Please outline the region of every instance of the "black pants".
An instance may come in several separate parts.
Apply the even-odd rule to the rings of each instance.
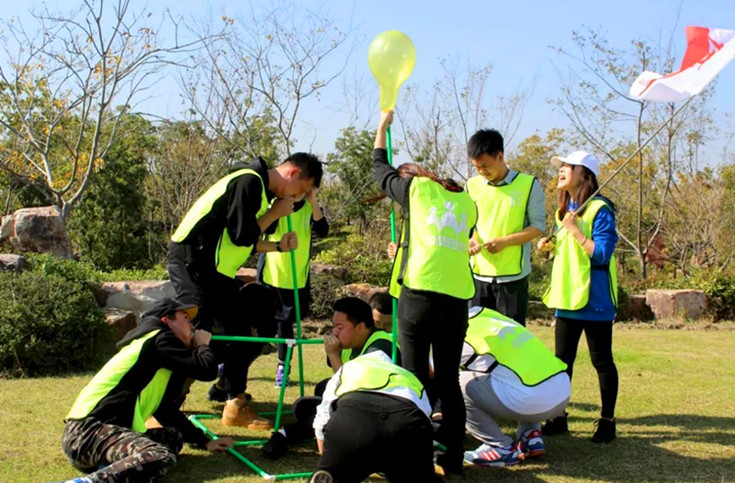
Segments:
[[[396,483],[435,482],[430,419],[411,402],[381,394],[357,392],[345,395],[335,402],[336,408],[324,429],[324,451],[318,463],[318,468],[329,472],[337,483],[355,483],[363,481],[376,472],[384,473],[388,481]]]
[[[459,368],[463,344],[468,324],[467,301],[446,295],[431,292],[417,291],[403,287],[398,303],[399,337],[403,367],[415,374],[425,386],[429,386],[429,351],[432,350],[434,364],[436,395],[441,401],[443,415],[441,433],[441,438],[448,448],[443,461],[453,470],[461,470],[464,450],[463,445],[466,418],[464,402],[459,383]]]
[[[280,338],[294,338],[295,335],[294,328],[296,321],[296,316],[294,290],[277,288],[277,292],[279,301],[279,307],[276,313],[277,335]],[[308,282],[304,288],[299,289],[299,298],[300,314],[302,319],[306,316],[309,308],[310,291]],[[283,364],[290,363],[290,361],[286,361],[286,356],[287,348],[286,344],[277,344],[277,351],[278,363]]]
[[[571,380],[573,372],[573,365],[576,357],[578,345],[582,332],[585,333],[592,363],[597,372],[599,381],[602,405],[601,416],[607,418],[614,418],[619,383],[617,369],[613,359],[612,348],[612,336],[613,322],[587,321],[557,317],[555,329],[555,348],[556,356],[568,365],[567,372]]]
[[[476,293],[469,306],[480,306],[495,310],[508,317],[525,326],[529,300],[528,289],[528,276],[520,280],[503,283],[492,282],[492,283],[475,280]]]
[[[185,302],[195,303],[200,307],[195,323],[196,327],[218,334],[233,336],[252,336],[251,327],[247,320],[249,308],[241,301],[240,290],[243,284],[240,280],[227,277],[215,271],[213,267],[205,267],[203,263],[199,263],[191,245],[169,243],[168,266],[169,276],[178,298]],[[247,385],[248,367],[262,353],[263,343],[213,341],[210,345],[213,351],[223,365],[223,378],[229,386],[229,396],[234,397],[245,391]],[[258,334],[267,338],[273,334]]]
[[[90,473],[87,477],[92,482],[115,482],[120,481],[141,482],[164,476],[177,463],[177,456],[183,445],[183,435],[174,428],[161,428],[149,430],[145,433],[140,433],[128,428],[103,423],[93,418],[66,422],[62,438],[62,448],[69,461],[79,470]]]

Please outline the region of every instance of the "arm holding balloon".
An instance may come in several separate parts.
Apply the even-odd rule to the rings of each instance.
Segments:
[[[392,121],[393,117],[393,111],[381,111],[380,120],[376,134],[373,155],[373,164],[376,180],[381,190],[390,198],[405,207],[408,199],[408,189],[412,178],[401,178],[397,170],[388,164],[386,145],[386,132]]]

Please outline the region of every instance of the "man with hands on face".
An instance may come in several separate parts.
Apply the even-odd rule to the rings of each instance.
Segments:
[[[254,251],[264,252],[277,251],[285,252],[298,247],[296,233],[286,233],[280,240],[266,241],[261,239],[265,230],[281,218],[293,213],[294,203],[300,201],[314,186],[319,187],[322,175],[322,164],[315,155],[295,152],[274,168],[269,168],[261,158],[250,164],[236,164],[228,174],[204,192],[187,213],[169,243],[168,269],[171,281],[180,300],[198,305],[201,310],[195,323],[197,327],[231,336],[251,336],[247,311],[243,312],[239,292],[243,284],[236,276],[237,271]],[[210,388],[210,400],[226,401],[222,420],[223,424],[266,430],[272,427],[270,422],[258,416],[248,405],[245,397],[247,356],[237,351],[221,350],[224,345],[215,345],[215,352],[223,364],[222,385]]]
[[[66,417],[62,441],[63,451],[71,463],[79,470],[92,473],[81,481],[139,481],[162,477],[177,461],[177,456],[184,442],[212,451],[223,451],[234,444],[232,438],[227,437],[211,440],[200,430],[193,425],[179,409],[181,385],[186,377],[201,380],[213,380],[217,372],[217,360],[209,346],[211,332],[194,329],[190,319],[196,315],[198,306],[168,298],[155,303],[144,315],[138,327],[132,330],[118,343],[119,351],[95,376],[80,393]],[[145,423],[149,416],[153,416],[164,427],[146,430]]]

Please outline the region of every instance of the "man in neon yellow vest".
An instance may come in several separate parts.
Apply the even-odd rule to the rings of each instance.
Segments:
[[[570,380],[565,370],[567,366],[527,329],[508,317],[490,309],[476,307],[470,310],[469,324],[462,355],[462,370],[460,374],[460,383],[465,400],[468,431],[483,444],[474,451],[465,452],[465,462],[480,466],[509,466],[517,464],[521,458],[540,457],[546,452],[541,432],[541,421],[563,414],[570,397]],[[504,434],[496,422],[497,417],[517,422],[516,439]]]
[[[316,188],[310,190],[305,199],[294,205],[294,212],[291,217],[292,227],[300,242],[295,252],[296,270],[299,294],[300,314],[302,319],[308,312],[311,297],[310,284],[310,265],[312,232],[321,239],[329,234],[329,225],[316,199]],[[294,338],[294,325],[296,321],[294,286],[290,253],[270,252],[259,255],[257,276],[259,281],[275,289],[279,300],[279,307],[276,315],[277,337],[290,339]],[[277,349],[278,364],[276,370],[275,387],[280,387],[283,382],[284,368],[286,361],[286,344],[278,344]],[[289,231],[286,218],[281,218],[266,237],[266,241],[279,240]]]
[[[333,319],[333,329],[331,334],[324,337],[324,347],[330,367],[336,372],[345,363],[363,354],[378,351],[382,351],[390,356],[392,352],[392,335],[375,326],[371,307],[364,301],[356,297],[345,297],[335,302],[333,308],[334,312]],[[397,360],[400,364],[400,352]]]
[[[390,356],[381,351],[362,355],[342,365],[327,384],[313,424],[321,457],[318,464],[319,470],[309,482],[356,482],[365,480],[373,472],[381,472],[390,482],[439,482],[434,473],[433,461],[432,432],[429,416],[431,408],[425,390],[415,375],[391,362]]]
[[[504,139],[497,130],[479,130],[468,140],[467,147],[468,156],[479,174],[467,181],[467,191],[478,207],[478,221],[470,245],[476,292],[470,306],[483,306],[497,311],[525,325],[528,303],[528,276],[531,270],[531,241],[542,235],[545,225],[545,204],[543,191],[537,180],[531,175],[516,172],[507,166],[504,159]]]
[[[223,451],[234,443],[230,437],[211,440],[179,411],[181,386],[173,383],[188,377],[200,380],[213,380],[217,371],[216,358],[209,346],[211,334],[203,330],[194,330],[190,320],[198,312],[195,305],[168,298],[158,302],[144,314],[140,324],[126,335],[118,345],[121,349],[95,376],[80,393],[66,418],[62,442],[63,451],[71,463],[79,470],[92,473],[82,481],[140,481],[161,478],[174,464],[184,441],[212,451]],[[162,424],[162,428],[146,430],[145,421],[152,414]]]
[[[328,363],[335,372],[346,363],[362,355],[380,352],[391,358],[392,352],[392,335],[374,326],[372,311],[368,303],[356,297],[345,297],[335,302],[333,319],[334,327],[332,334],[325,337],[325,348]],[[319,382],[314,389],[315,395],[301,398],[294,403],[293,412],[297,422],[285,426],[272,434],[271,438],[262,448],[265,455],[269,458],[275,460],[286,454],[288,446],[297,444],[314,437],[311,427],[314,418],[316,405],[321,401],[321,397],[329,380],[325,379]],[[396,354],[400,363],[400,350]]]
[[[196,321],[198,327],[233,336],[250,336],[249,307],[243,307],[239,295],[242,284],[236,277],[237,270],[253,252],[284,251],[297,248],[297,237],[294,233],[285,234],[280,241],[261,241],[263,231],[280,218],[290,214],[296,201],[300,200],[315,186],[320,184],[322,173],[321,163],[315,155],[295,152],[275,168],[269,168],[261,158],[248,165],[236,163],[230,173],[204,192],[185,216],[169,243],[168,272],[179,299],[199,305],[201,311]],[[247,366],[260,349],[256,343],[238,343],[242,350],[220,350],[223,344],[215,344],[214,350],[223,363],[224,394],[215,389],[210,391],[214,399],[226,399],[222,424],[244,426],[253,429],[271,429],[270,422],[258,417],[249,407],[244,394],[247,382]],[[275,334],[275,323],[272,330],[258,335],[267,337]]]

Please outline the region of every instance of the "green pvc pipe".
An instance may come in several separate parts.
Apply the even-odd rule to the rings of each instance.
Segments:
[[[394,364],[397,363],[397,300],[392,297],[392,360]],[[391,236],[391,242],[395,244],[397,240],[396,231],[396,225],[394,203],[391,202],[390,222]],[[389,165],[393,167],[392,152],[392,136],[391,127],[389,126],[386,131],[387,137],[387,156]],[[391,279],[389,279],[389,291],[390,289],[390,283]]]
[[[300,304],[297,273],[296,268],[296,257],[295,250],[291,249],[290,252],[292,274],[294,287],[294,294],[295,312],[297,327],[297,339],[301,341],[302,335]],[[299,368],[299,380],[300,396],[304,397],[303,356],[301,345],[298,345],[297,352],[298,352]],[[291,215],[287,215],[288,232],[293,232]],[[290,365],[291,360],[289,355],[286,361],[286,365]],[[283,381],[288,381],[288,379],[284,377]],[[282,388],[286,386],[283,383]]]
[[[246,342],[256,342],[279,343],[287,344],[290,339],[282,338],[267,338],[263,337],[239,336],[213,335],[211,340],[223,341]],[[319,339],[301,339],[294,342],[297,344],[323,344],[323,340]]]

